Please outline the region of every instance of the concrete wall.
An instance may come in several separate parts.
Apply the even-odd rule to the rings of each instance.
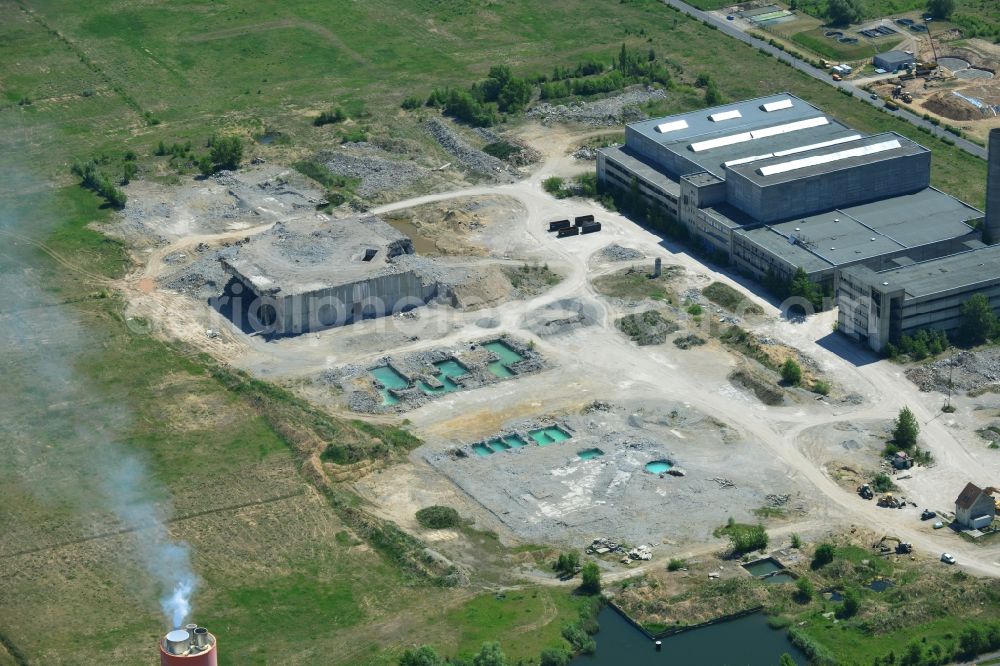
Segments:
[[[602,185],[614,187],[625,192],[630,192],[632,178],[636,179],[639,192],[649,203],[658,205],[672,216],[678,217],[678,201],[677,197],[663,190],[639,175],[632,172],[612,158],[598,152],[597,167],[598,180]]]
[[[1000,128],[995,128],[990,131],[989,140],[986,217],[984,227],[984,241],[991,244],[1000,242]]]
[[[670,175],[677,179],[679,176],[703,170],[697,164],[668,149],[662,144],[636,131],[630,127],[626,125],[626,146],[635,152],[651,160]]]
[[[918,191],[929,186],[930,170],[930,151],[924,151],[914,155],[904,155],[881,161],[803,177],[791,181],[760,185],[734,170],[727,172],[727,200],[759,222],[770,223]]]
[[[404,309],[411,309],[426,303],[438,294],[438,284],[425,285],[412,270],[304,293],[270,298],[264,297],[257,308],[251,310],[270,335],[293,335],[348,324],[366,318],[382,317]],[[268,312],[267,307],[273,308],[273,318]]]

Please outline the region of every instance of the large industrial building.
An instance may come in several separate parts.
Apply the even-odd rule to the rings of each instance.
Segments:
[[[684,225],[693,241],[724,255],[737,270],[757,278],[790,279],[799,268],[850,307],[842,307],[840,317],[844,332],[877,350],[904,333],[921,328],[954,329],[960,302],[975,292],[995,293],[994,307],[1000,312],[1000,249],[984,247],[982,228],[1000,238],[1000,184],[990,186],[988,220],[984,213],[930,186],[931,151],[892,131],[869,136],[854,130],[788,93],[627,125],[625,145],[599,151],[597,173],[601,185],[635,193]],[[991,182],[1000,180],[1000,135],[991,138]],[[861,314],[862,302],[870,308]]]
[[[625,146],[605,148],[598,155],[597,175],[601,184],[627,190],[635,187],[642,196],[685,225],[693,240],[726,255],[735,267],[759,279],[770,271],[778,278],[790,278],[799,267],[830,290],[834,289],[837,269],[860,263],[881,270],[899,256],[921,261],[979,246],[980,233],[973,228],[984,213],[929,186],[931,154],[927,149],[902,136],[890,132],[867,136],[850,128],[802,100],[788,93],[627,125]]]

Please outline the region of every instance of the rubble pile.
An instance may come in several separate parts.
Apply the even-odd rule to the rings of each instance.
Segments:
[[[641,105],[654,100],[667,98],[666,92],[660,88],[646,87],[631,90],[609,98],[587,102],[574,102],[569,105],[540,103],[527,112],[527,116],[540,120],[544,123],[554,122],[574,122],[596,126],[611,126],[644,119],[646,115],[640,110]]]
[[[594,539],[590,546],[586,549],[586,553],[592,555],[598,555],[611,553],[623,555],[621,562],[626,563],[633,561],[647,561],[652,559],[652,545],[648,544],[639,545],[630,549],[619,543],[609,538],[603,537],[599,537]]]

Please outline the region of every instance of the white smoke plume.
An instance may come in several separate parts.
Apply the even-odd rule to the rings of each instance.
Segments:
[[[8,142],[19,133],[0,132],[0,182],[4,182],[7,198],[0,192],[0,272],[7,287],[0,294],[0,441],[1,478],[34,494],[39,503],[71,508],[80,525],[78,532],[95,534],[125,530],[134,543],[143,582],[138,589],[154,587],[169,628],[181,626],[187,618],[197,584],[187,544],[173,540],[166,527],[173,508],[161,485],[148,473],[143,453],[126,443],[134,420],[123,401],[107,396],[74,364],[93,353],[94,339],[71,305],[66,305],[41,281],[49,274],[37,266],[44,256],[38,248],[61,218],[61,212],[49,197],[49,185],[12,163],[22,152]],[[20,209],[8,204],[19,191],[33,200]],[[48,539],[44,526],[36,532],[42,545]]]

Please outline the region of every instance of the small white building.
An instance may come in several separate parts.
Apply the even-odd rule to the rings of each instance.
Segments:
[[[984,490],[970,482],[965,487],[956,500],[955,517],[955,522],[964,528],[973,529],[981,529],[991,525],[996,515],[996,506],[993,497]]]

